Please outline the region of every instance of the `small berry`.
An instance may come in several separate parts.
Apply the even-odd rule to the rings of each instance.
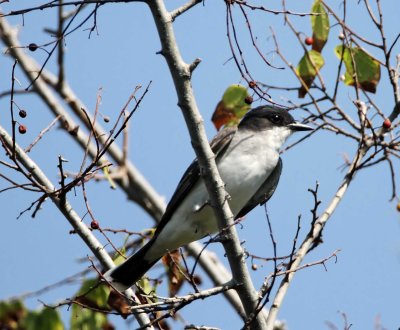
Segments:
[[[95,230],[99,229],[99,224],[96,220],[92,220],[90,225],[93,230]]]
[[[342,33],[340,33],[338,37],[340,41],[341,40],[344,40],[345,39],[345,35]]]
[[[253,102],[253,97],[251,96],[246,96],[245,101],[246,104],[251,105]]]
[[[311,45],[312,45],[314,41],[312,37],[309,37],[305,38],[305,44],[310,46]]]
[[[104,116],[103,119],[105,123],[108,123],[110,120],[111,119],[107,116]]]
[[[387,117],[383,122],[382,126],[386,129],[390,129],[391,127],[391,122]]]
[[[197,285],[201,285],[203,281],[202,282],[202,278],[198,275],[194,275],[193,278],[193,282]]]
[[[27,116],[27,112],[26,111],[21,109],[19,112],[19,116],[22,118],[25,118]]]
[[[28,49],[33,52],[37,50],[38,49],[38,45],[34,43],[30,43],[28,46]]]
[[[257,264],[252,264],[252,270],[256,271],[257,269],[258,271],[258,268]]]
[[[25,134],[27,131],[27,129],[25,125],[21,124],[20,124],[18,128],[19,133],[21,134]]]
[[[400,202],[399,202],[396,207],[398,212],[400,212]]]
[[[250,81],[249,83],[249,87],[252,88],[252,89],[256,87],[256,82],[254,81]]]

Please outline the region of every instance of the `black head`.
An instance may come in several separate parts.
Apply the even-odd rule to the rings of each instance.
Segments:
[[[239,129],[259,130],[263,130],[275,127],[284,127],[288,128],[293,131],[312,130],[312,128],[306,125],[296,122],[289,112],[284,108],[279,107],[275,106],[268,106],[264,105],[251,110],[244,116],[239,125]]]

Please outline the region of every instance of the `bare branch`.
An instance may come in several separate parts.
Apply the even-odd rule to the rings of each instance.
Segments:
[[[112,259],[105,250],[103,246],[86,226],[65,197],[61,197],[55,193],[55,187],[38,166],[12,139],[4,129],[0,125],[0,136],[2,141],[10,148],[14,147],[16,159],[21,163],[38,183],[47,191],[48,195],[56,206],[69,222],[76,232],[81,238],[105,268],[108,269],[115,266]],[[140,324],[148,324],[148,320],[147,315],[143,314],[137,315],[137,319]],[[127,290],[126,293],[128,297],[135,300],[132,290]]]
[[[201,169],[204,174],[205,182],[210,198],[212,206],[218,220],[218,226],[221,231],[227,227],[229,228],[226,234],[227,239],[223,243],[235,281],[243,284],[236,289],[242,301],[243,306],[248,316],[255,310],[257,299],[257,294],[251,282],[250,276],[244,260],[245,255],[237,235],[236,229],[232,225],[234,222],[233,216],[226,198],[226,194],[224,185],[219,175],[215,162],[215,157],[208,143],[202,119],[198,110],[191,86],[190,81],[190,73],[189,66],[183,60],[178,49],[171,21],[170,13],[169,15],[162,0],[151,0],[148,3],[157,27],[162,46],[162,53],[168,64],[175,86],[178,98],[178,103],[184,116],[195,152]],[[260,315],[255,319],[254,328],[261,329],[265,327],[264,318]]]
[[[294,276],[295,272],[292,272],[293,269],[297,269],[304,258],[317,239],[318,240],[325,225],[333,213],[344,196],[354,176],[354,171],[359,164],[369,148],[360,148],[357,152],[343,181],[329,204],[322,214],[317,220],[313,222],[312,228],[306,238],[302,243],[288,270],[289,272],[282,281],[271,306],[267,321],[267,327],[268,329],[272,328],[289,286]]]
[[[82,130],[78,129],[79,125],[75,123],[63,107],[61,107],[57,100],[53,95],[51,90],[46,86],[45,82],[49,83],[55,90],[62,97],[77,116],[81,118],[82,122],[90,129],[92,122],[95,135],[99,137],[99,140],[102,144],[107,135],[106,131],[102,128],[98,121],[94,122],[89,113],[85,113],[89,116],[90,120],[86,118],[85,114],[81,109],[86,107],[73,91],[66,81],[60,87],[58,84],[58,79],[44,69],[40,78],[36,81],[35,90],[48,106],[55,116],[60,116],[63,128],[68,131],[75,132],[73,136],[82,148],[86,149],[88,137]],[[125,174],[123,178],[117,177],[116,181],[126,194],[130,200],[137,202],[141,206],[156,220],[159,221],[165,209],[165,202],[163,197],[159,195],[143,176],[130,161],[126,162],[124,158],[123,153],[116,144],[111,144],[107,151],[108,155],[120,166],[124,166]],[[198,258],[200,264],[205,270],[212,280],[217,286],[227,282],[230,279],[231,275],[213,252],[205,251],[200,254],[202,247],[199,242],[194,242],[185,247],[194,258]],[[16,32],[9,25],[4,18],[0,19],[0,36],[7,46],[10,47],[10,53],[14,57],[18,59],[21,64],[22,68],[29,79],[34,79],[33,73],[37,71],[39,66],[28,56],[20,49],[20,45],[16,37]],[[231,290],[224,293],[228,299],[241,316],[245,314],[235,291]],[[88,152],[93,159],[96,155],[96,147],[91,144]],[[104,156],[99,160],[99,164],[110,164],[109,160]]]
[[[202,2],[204,0],[189,0],[189,1],[180,7],[170,12],[171,18],[173,22],[176,18],[192,8],[193,7]]]

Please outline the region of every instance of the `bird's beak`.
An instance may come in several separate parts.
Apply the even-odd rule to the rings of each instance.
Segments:
[[[296,131],[305,131],[314,130],[313,128],[309,126],[298,122],[295,122],[288,125],[288,126],[291,130]]]

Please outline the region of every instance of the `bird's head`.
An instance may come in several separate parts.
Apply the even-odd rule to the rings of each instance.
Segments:
[[[254,132],[263,132],[268,134],[269,138],[273,140],[274,145],[279,148],[291,134],[297,131],[304,131],[313,130],[313,128],[307,125],[297,122],[286,109],[274,106],[260,106],[249,111],[243,118],[239,124],[238,129],[240,130]]]
[[[291,133],[298,131],[304,131],[313,130],[313,128],[307,125],[297,122],[286,109],[274,106],[261,106],[251,110],[244,116],[239,125],[239,129],[258,130],[265,130],[273,128],[282,128],[282,130],[287,130]]]

